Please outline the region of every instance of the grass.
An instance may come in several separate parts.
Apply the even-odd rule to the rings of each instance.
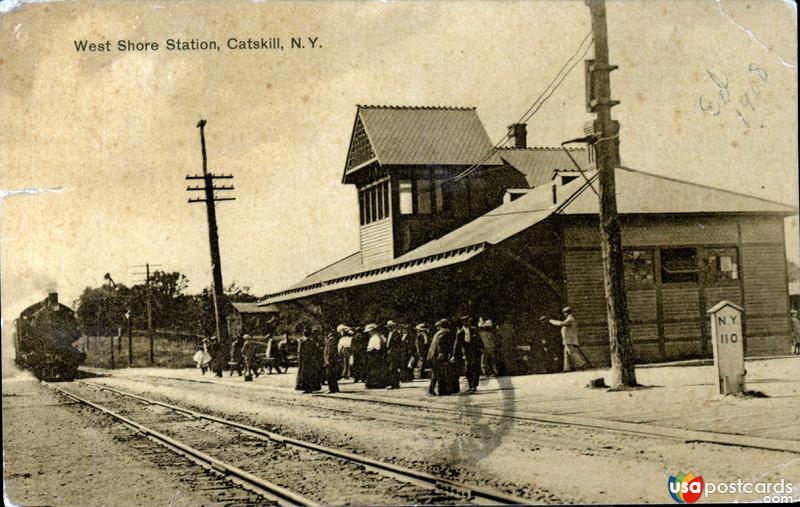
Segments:
[[[190,341],[168,339],[157,336],[154,339],[154,366],[159,367],[176,368],[195,367],[192,357],[196,350],[194,343]],[[87,358],[83,365],[100,368],[111,368],[111,345],[112,337],[83,336],[75,343],[75,347],[87,353]],[[133,348],[133,367],[151,367],[149,360],[149,339],[144,335],[138,335],[134,334],[132,338]],[[121,349],[117,337],[113,337],[113,351],[116,368],[128,367],[128,344],[127,337],[123,335],[121,339]]]

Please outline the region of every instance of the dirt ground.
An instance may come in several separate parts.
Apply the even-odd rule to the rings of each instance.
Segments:
[[[219,481],[197,467],[177,458],[169,460],[170,466],[158,457],[168,452],[129,430],[109,422],[107,418],[70,402],[48,389],[31,377],[22,374],[12,378],[4,378],[2,385],[3,428],[4,492],[5,505],[118,506],[193,506],[215,504],[220,500],[208,491],[201,491],[197,484],[213,485]],[[189,471],[193,477],[192,481],[184,479]]]
[[[449,415],[412,408],[359,402],[251,388],[244,384],[200,384],[164,379],[101,378],[94,381],[232,417],[286,434],[457,479],[464,482],[492,487],[529,499],[535,503],[658,503],[671,501],[667,489],[668,475],[691,471],[715,481],[747,480],[799,482],[800,460],[795,454],[653,438],[601,430],[537,423],[504,421],[478,415]],[[709,501],[745,501],[758,499],[753,495],[717,495]],[[403,389],[418,390],[417,384]]]
[[[599,393],[586,390],[583,377],[562,375],[513,378],[513,387],[503,388],[502,379],[483,382],[478,395],[452,397],[446,404],[462,413],[445,413],[437,410],[296,393],[289,388],[294,378],[282,375],[243,384],[240,378],[212,379],[190,370],[127,370],[88,380],[208,412],[300,438],[526,498],[533,503],[671,503],[666,482],[670,475],[691,471],[710,482],[788,482],[800,487],[800,458],[797,454],[634,435],[599,429],[496,418],[480,412],[481,407],[509,408],[536,407],[540,411],[558,401],[558,412],[580,414],[580,406],[592,413],[614,411],[600,400],[622,398],[615,403],[629,416],[679,426],[681,421],[708,415],[694,421],[720,428],[744,412],[764,432],[777,423],[786,431],[782,422],[798,395],[796,361],[779,360],[762,364],[748,363],[758,387],[772,398],[718,403],[704,369],[642,370],[642,378],[660,387],[631,393]],[[33,381],[3,381],[4,433],[7,493],[11,499],[24,504],[101,505],[169,505],[198,505],[197,495],[181,486],[181,476],[159,474],[159,467],[141,456],[136,460],[96,413],[60,402]],[[435,404],[446,401],[426,398],[424,383],[419,381],[395,391],[365,392],[345,383],[342,388],[354,396],[426,399]],[[761,501],[764,495],[716,494],[701,501]],[[673,400],[673,393],[695,389],[695,414]],[[204,383],[191,382],[167,376],[185,376]],[[92,496],[86,496],[85,484],[92,485]],[[770,407],[783,415],[777,419],[770,413]],[[514,395],[516,405],[505,406]]]

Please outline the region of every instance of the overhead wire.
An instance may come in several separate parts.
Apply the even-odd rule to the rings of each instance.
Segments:
[[[517,122],[519,124],[528,122],[541,108],[544,104],[553,94],[575,67],[582,59],[587,54],[593,43],[592,32],[590,31],[582,40],[575,52],[568,58],[547,86]],[[466,177],[480,167],[496,153],[513,136],[509,133],[505,133],[507,134],[497,143],[477,162],[466,169],[457,175],[447,181],[457,181]],[[591,42],[583,49],[584,45],[591,37]],[[574,60],[582,51],[583,53],[580,59]]]

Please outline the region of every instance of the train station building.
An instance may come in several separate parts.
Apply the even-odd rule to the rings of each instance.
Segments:
[[[609,365],[607,322],[598,220],[598,186],[591,148],[569,150],[527,146],[525,125],[510,125],[508,135],[514,147],[492,150],[492,144],[474,108],[358,106],[341,182],[358,188],[360,250],[313,273],[287,289],[267,296],[259,305],[299,306],[330,325],[394,319],[412,324],[465,314],[492,319],[501,338],[506,367],[510,373],[560,371],[562,354],[558,329],[539,323],[539,315],[558,316],[562,307],[572,306],[584,350],[595,365]],[[745,307],[745,343],[747,356],[781,354],[789,350],[790,325],[784,219],[798,210],[782,203],[649,173],[639,168],[618,167],[615,175],[625,262],[625,283],[637,362],[655,362],[711,356],[710,327],[704,311],[723,299]]]

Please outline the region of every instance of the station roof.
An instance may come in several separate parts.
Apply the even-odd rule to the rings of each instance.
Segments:
[[[575,166],[563,149],[552,147],[533,147],[529,148],[502,148],[498,150],[498,155],[504,162],[522,173],[530,186],[534,187],[550,183],[555,171],[576,171]],[[568,150],[583,170],[587,170],[589,166],[588,150],[584,148]]]
[[[359,105],[357,114],[361,120],[372,148],[381,165],[448,165],[467,166],[479,163],[485,154],[491,150],[493,145],[474,108]],[[482,163],[491,165],[501,163],[496,156]]]
[[[361,263],[360,253],[353,254],[312,274],[289,289],[267,296],[260,304],[269,304],[325,292],[409,275],[465,261],[474,257],[489,248],[555,215],[598,215],[599,201],[592,188],[597,189],[597,173],[593,172],[557,188],[555,204],[549,184],[534,188],[516,200],[502,205],[445,235],[384,264],[367,266]],[[615,172],[618,212],[622,214],[747,213],[790,215],[798,211],[794,207],[765,199],[623,167],[618,167]]]
[[[262,305],[258,302],[232,302],[231,304],[239,313],[246,314],[258,314],[279,313],[279,309],[273,305]]]

